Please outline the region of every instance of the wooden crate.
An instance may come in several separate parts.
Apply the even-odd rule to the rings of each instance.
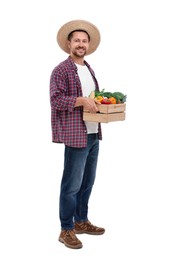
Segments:
[[[121,103],[123,104],[111,104],[107,105],[103,104],[97,105],[99,110],[99,112],[97,113],[91,113],[87,111],[84,111],[83,114],[83,120],[85,121],[96,122],[105,123],[117,121],[121,121],[125,120],[125,117],[126,103]]]

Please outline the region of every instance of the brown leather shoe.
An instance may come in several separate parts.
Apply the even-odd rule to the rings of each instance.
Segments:
[[[73,249],[77,249],[82,248],[83,245],[82,244],[80,240],[76,237],[75,232],[74,230],[62,230],[59,237],[59,241],[63,243],[64,243],[65,246]]]
[[[84,233],[94,235],[100,235],[104,233],[105,231],[105,229],[103,228],[92,225],[90,221],[86,221],[88,222],[76,222],[75,225],[75,233],[78,234],[82,234]]]

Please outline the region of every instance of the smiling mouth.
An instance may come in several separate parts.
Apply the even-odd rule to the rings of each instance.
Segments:
[[[79,51],[85,51],[85,49],[81,48],[76,49]]]

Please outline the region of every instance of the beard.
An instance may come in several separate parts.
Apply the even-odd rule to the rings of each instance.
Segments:
[[[79,57],[84,57],[86,54],[86,49],[82,48],[77,48],[72,51],[72,52],[74,56]],[[81,51],[83,52],[80,52]]]

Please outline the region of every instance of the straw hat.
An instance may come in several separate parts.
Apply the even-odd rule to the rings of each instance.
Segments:
[[[69,49],[67,45],[68,36],[72,31],[77,30],[82,30],[86,31],[89,35],[90,37],[90,41],[89,48],[86,54],[87,55],[88,55],[94,52],[97,48],[100,42],[100,33],[97,27],[91,23],[87,21],[83,20],[73,20],[69,22],[68,22],[62,26],[59,30],[57,34],[57,41],[61,49],[68,53],[68,54],[70,53]]]

